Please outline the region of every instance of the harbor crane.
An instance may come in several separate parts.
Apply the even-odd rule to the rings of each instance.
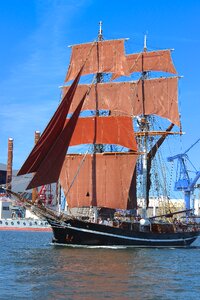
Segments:
[[[175,183],[174,190],[177,191],[182,191],[184,194],[185,207],[188,212],[194,207],[191,207],[190,198],[194,191],[196,183],[200,177],[200,171],[197,171],[196,169],[189,159],[188,155],[187,154],[190,150],[192,148],[200,141],[200,137],[194,144],[187,149],[184,153],[175,155],[176,156],[168,157],[166,161],[171,162],[177,159],[176,181]],[[194,178],[190,178],[189,171],[190,173],[190,171],[187,166],[189,162],[192,166],[195,174]]]

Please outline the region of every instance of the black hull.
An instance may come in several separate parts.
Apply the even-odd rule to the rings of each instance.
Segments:
[[[54,234],[53,243],[57,244],[68,245],[91,246],[120,246],[143,247],[185,247],[191,245],[197,238],[200,232],[194,231],[187,231],[177,232],[161,233],[149,231],[148,232],[138,231],[128,228],[119,228],[98,224],[83,221],[72,219],[62,222],[57,221],[48,219],[48,221],[52,227],[53,233]]]

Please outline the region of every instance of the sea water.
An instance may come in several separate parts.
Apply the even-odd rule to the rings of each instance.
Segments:
[[[200,242],[197,241],[193,247],[189,248],[161,248],[127,248],[72,248],[57,246],[53,246],[51,243],[52,234],[45,232],[22,232],[0,231],[0,299],[4,300],[29,299],[46,300],[51,299],[55,300],[60,299],[118,299],[122,300],[129,299],[146,300],[144,299],[161,300],[181,299],[195,300],[200,299]]]

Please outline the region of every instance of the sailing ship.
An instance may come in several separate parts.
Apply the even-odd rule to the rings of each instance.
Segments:
[[[147,51],[145,38],[144,49],[141,53],[125,54],[125,39],[103,40],[102,26],[101,22],[97,40],[93,42],[71,46],[72,50],[71,58],[63,88],[62,100],[60,104],[37,143],[19,171],[18,175],[33,173],[33,177],[26,189],[30,189],[54,182],[58,182],[66,197],[66,210],[59,212],[54,211],[39,204],[34,203],[35,208],[51,225],[53,232],[53,243],[66,245],[93,246],[107,246],[172,247],[188,246],[196,240],[200,232],[194,224],[169,222],[170,218],[176,217],[179,212],[157,216],[149,217],[148,212],[153,161],[160,147],[168,136],[178,134],[171,129],[175,126],[180,127],[177,90],[178,86],[178,76],[171,57],[171,50]],[[166,130],[152,130],[152,124],[156,118],[165,119],[169,123]],[[69,147],[86,144],[91,146],[83,153],[69,153]],[[151,72],[164,72],[167,76],[154,78],[149,77]],[[89,216],[73,213],[76,209],[90,212]],[[138,202],[139,198],[137,190],[140,182],[140,198],[142,205],[139,212]],[[139,79],[130,81],[130,74],[140,74]],[[89,85],[84,83],[85,78],[92,75],[92,81]],[[191,212],[186,210],[186,216]]]

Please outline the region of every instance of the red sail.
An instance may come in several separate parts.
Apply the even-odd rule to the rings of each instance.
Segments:
[[[23,165],[19,171],[17,175],[21,175],[37,171],[42,161],[53,144],[58,135],[60,134],[63,128],[73,97],[81,75],[82,67],[74,81],[68,90],[66,94],[61,103],[57,109],[37,143],[31,152]]]
[[[85,63],[84,69],[82,75],[90,74],[103,73],[115,73],[119,75],[119,76],[124,75],[128,75],[130,74],[126,60],[126,57],[124,51],[124,40],[112,40],[108,41],[100,41],[92,43],[76,45],[72,47],[72,51],[70,63],[67,75],[65,81],[69,81],[75,78],[75,76],[80,68]]]
[[[84,96],[74,113],[68,122],[65,124],[63,129],[53,144],[51,148],[42,161],[38,169],[33,178],[29,184],[27,188],[28,189],[55,182],[59,179],[60,172],[65,158],[66,153],[68,149],[70,142],[72,136],[83,104],[85,97]]]
[[[145,100],[144,104],[145,110],[145,114],[149,115],[151,114],[155,114],[168,119],[175,125],[180,126],[180,123],[178,107],[178,97],[177,93],[178,77],[172,78],[162,78],[151,80],[145,80],[144,85],[144,90]],[[142,107],[142,97],[140,94],[137,98]],[[139,85],[142,85],[141,81]]]
[[[131,188],[132,177],[137,159],[136,155],[129,153],[117,153],[103,154],[97,153],[99,154],[91,154],[86,156],[84,161],[84,155],[67,155],[62,168],[60,178],[61,185],[66,196],[67,202],[70,208],[75,207],[91,206],[94,202],[94,193],[96,198],[95,204],[100,207],[127,209],[129,199],[132,198],[130,186]],[[92,161],[95,157],[96,167],[94,172]],[[69,188],[74,179],[74,183],[69,191]],[[95,183],[92,181],[95,176]],[[95,192],[93,191],[95,186]],[[78,171],[79,165],[80,169]]]
[[[159,51],[145,52],[127,55],[127,60],[130,72],[135,72],[154,71],[168,72],[170,73],[177,74],[176,70],[173,64],[171,56],[171,51],[169,50],[163,50]]]
[[[99,117],[79,118],[70,143],[70,146],[78,145],[83,144],[91,144],[95,143],[100,144],[115,144],[123,146],[135,151],[137,150],[137,146],[136,141],[134,137],[133,126],[131,117],[124,117],[122,116],[114,117]]]
[[[92,86],[89,94],[83,106],[83,110],[96,110],[96,104],[95,99],[98,99],[98,109],[110,110],[112,114],[116,114],[120,115],[124,114],[134,116],[143,114],[143,101],[142,84],[141,80],[136,82],[100,83]],[[149,79],[144,81],[144,93],[145,99],[144,106],[146,115],[156,114],[157,115],[168,119],[179,127],[180,124],[178,108],[178,98],[177,93],[178,77],[171,77],[169,78]],[[70,112],[73,112],[79,101],[84,94],[88,89],[90,85],[79,85],[74,96],[73,102],[70,108]],[[64,87],[64,94],[68,91],[68,87]]]

